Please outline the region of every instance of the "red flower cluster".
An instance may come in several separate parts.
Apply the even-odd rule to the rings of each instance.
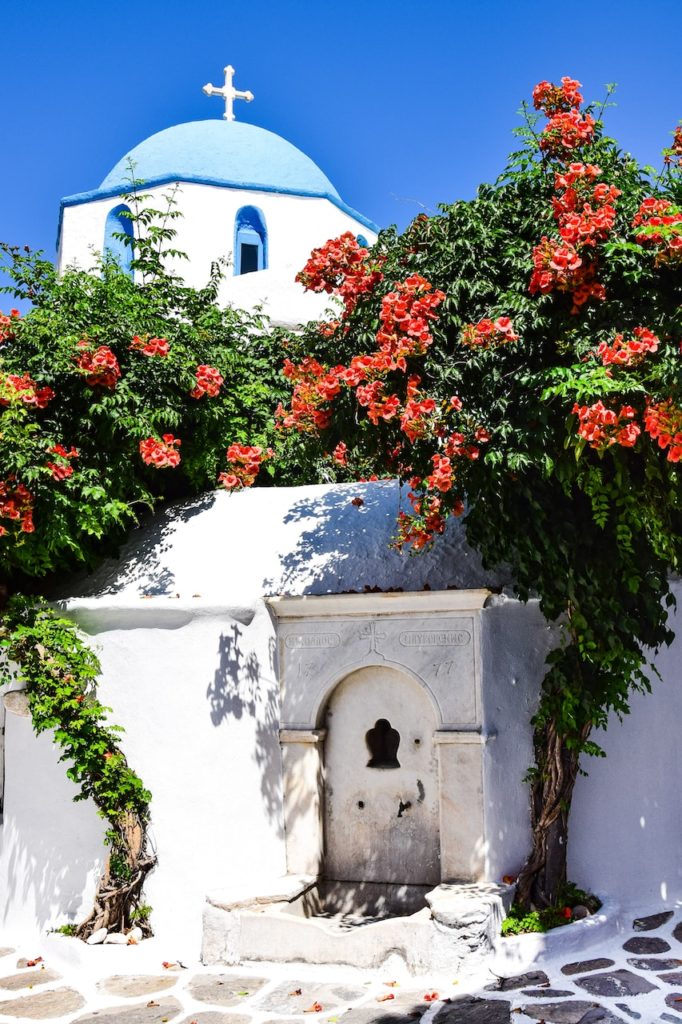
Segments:
[[[542,110],[547,117],[551,117],[558,113],[577,109],[583,101],[583,97],[579,91],[581,83],[564,75],[561,80],[561,87],[547,81],[538,82],[533,91],[533,102],[536,110]]]
[[[471,349],[486,349],[517,341],[520,337],[514,331],[512,322],[509,317],[501,316],[494,321],[486,317],[475,324],[466,325],[460,338],[461,344]]]
[[[177,467],[182,459],[178,449],[182,441],[169,433],[163,435],[161,440],[151,437],[139,442],[140,455],[144,463],[158,469]]]
[[[543,236],[539,245],[533,248],[533,260],[534,268],[529,285],[530,294],[547,293],[556,290],[572,294],[573,302],[572,312],[577,313],[582,305],[591,297],[598,299],[605,299],[605,290],[602,284],[594,280],[595,268],[593,264],[585,264],[573,245]]]
[[[436,309],[445,298],[445,293],[439,290],[433,290],[433,286],[420,275],[414,273],[403,282],[395,285],[395,290],[387,294],[382,301],[380,316],[381,327],[377,335],[377,342],[380,350],[391,358],[395,366],[406,371],[406,357],[424,354],[432,342],[432,338],[429,323],[437,319]]]
[[[324,321],[319,323],[318,328],[319,332],[322,337],[329,337],[333,336],[340,326],[340,320],[332,320],[330,321]]]
[[[603,450],[614,444],[618,444],[624,447],[633,447],[641,431],[640,425],[633,422],[637,412],[632,406],[623,405],[618,413],[606,407],[603,402],[599,401],[590,406],[579,406],[576,402],[571,412],[577,415],[579,421],[578,434],[587,441],[592,449]]]
[[[85,376],[86,383],[93,387],[97,386],[110,389],[114,389],[121,374],[117,358],[111,349],[106,346],[100,346],[93,350],[91,343],[86,340],[81,340],[77,346],[79,353],[74,357],[77,367]]]
[[[27,372],[26,373],[20,376],[14,374],[0,375],[0,407],[6,407],[16,402],[31,407],[44,409],[55,396],[54,391],[48,386],[40,388]]]
[[[378,351],[353,357],[348,366],[325,367],[312,357],[306,357],[298,366],[285,359],[283,374],[294,383],[290,410],[279,404],[275,414],[278,427],[306,432],[326,429],[331,419],[329,404],[340,392],[342,385],[355,388],[358,403],[367,409],[369,420],[376,425],[381,420],[390,420],[400,412],[401,404],[398,395],[385,393],[385,383],[381,378],[391,371],[407,369],[407,358],[424,352],[432,341],[430,323],[437,318],[436,309],[446,296],[416,273],[395,287],[382,301],[380,316],[381,325],[377,335]],[[414,401],[408,385],[408,404],[405,410],[404,427],[407,433],[418,417],[432,409]]]
[[[372,290],[383,277],[380,268],[380,259],[371,265],[368,260],[369,252],[359,244],[356,237],[350,232],[346,232],[338,238],[330,240],[323,246],[314,250],[302,271],[296,277],[296,281],[300,283],[308,290],[319,293],[324,292],[338,295],[344,303],[346,314],[352,312],[358,300],[359,296]]]
[[[570,165],[567,173],[556,175],[555,186],[557,190],[564,189],[563,193],[553,198],[554,214],[559,226],[559,233],[563,240],[577,247],[595,246],[597,242],[605,240],[613,228],[616,212],[613,202],[622,194],[620,190],[605,183],[592,184],[592,179],[600,174],[600,169],[594,165],[577,163]]]
[[[166,338],[160,338],[135,335],[129,347],[132,349],[141,351],[145,355],[151,357],[165,357],[169,354],[170,346]]]
[[[458,431],[450,434],[445,441],[444,450],[445,454],[450,457],[464,458],[474,462],[479,456],[480,452],[478,447],[474,445],[466,443],[466,438],[464,434]],[[490,436],[484,428],[479,428],[476,432],[475,437],[480,443],[484,443],[488,441]]]
[[[342,441],[337,444],[332,453],[332,459],[340,466],[345,467],[347,464],[347,445]]]
[[[294,384],[290,411],[285,410],[280,402],[275,412],[276,424],[279,429],[295,429],[300,432],[309,432],[323,429],[328,426],[332,414],[326,404],[341,391],[337,372],[343,368],[339,367],[334,370],[329,370],[312,357],[307,357],[297,366],[286,358],[283,373]]]
[[[16,483],[16,479],[12,476],[4,481],[0,481],[0,518],[8,519],[19,523],[21,532],[32,533],[35,529],[33,521],[33,497],[23,483]],[[4,536],[9,531],[0,524],[0,536]]]
[[[414,510],[414,514],[400,512],[398,518],[398,527],[395,545],[399,549],[409,544],[415,551],[421,550],[432,542],[435,536],[444,532],[447,516],[442,500],[438,495],[410,492],[408,498]],[[464,510],[463,502],[456,498],[451,507],[451,515],[460,516]],[[410,481],[415,487],[419,481]]]
[[[50,470],[54,479],[59,481],[69,478],[73,473],[73,467],[69,464],[69,460],[76,458],[79,454],[78,450],[74,447],[67,449],[62,444],[57,444],[48,449],[48,454],[53,454],[59,457],[61,461],[57,463],[53,462],[46,463],[46,468]]]
[[[211,397],[216,397],[219,393],[224,380],[217,368],[204,364],[198,365],[195,372],[196,380],[196,385],[190,393],[190,396],[196,399],[200,399],[205,394]]]
[[[436,408],[436,403],[434,399],[420,397],[418,390],[421,379],[418,375],[412,375],[408,378],[406,393],[406,400],[400,421],[401,430],[405,433],[411,443],[425,435],[429,426],[429,420]]]
[[[426,479],[426,483],[429,489],[436,490],[446,493],[451,490],[454,482],[454,472],[450,458],[439,454],[432,455],[433,471]]]
[[[581,83],[568,77],[563,77],[559,86],[547,81],[540,82],[533,90],[534,109],[542,110],[549,120],[540,137],[539,144],[541,149],[556,157],[563,158],[575,149],[590,142],[594,134],[595,120],[588,114],[580,115],[579,108],[584,99],[579,91]]]
[[[659,338],[647,328],[638,327],[633,330],[633,338],[627,338],[622,334],[617,334],[611,345],[604,341],[599,344],[596,354],[601,358],[603,365],[635,366],[641,363],[649,352],[653,353],[657,351],[659,344]]]
[[[576,109],[569,112],[563,112],[555,114],[551,118],[540,136],[539,143],[540,147],[551,155],[560,158],[565,156],[574,150],[591,142],[593,137],[596,122],[589,114],[581,115]]]
[[[560,240],[543,237],[533,251],[534,268],[529,285],[530,294],[546,293],[556,290],[571,293],[573,300],[572,312],[577,314],[583,304],[591,298],[604,300],[605,289],[596,279],[596,263],[592,251],[597,244],[607,238],[614,226],[616,211],[613,204],[620,194],[620,190],[605,183],[594,184],[594,180],[601,173],[600,168],[592,164],[571,163],[566,170],[555,175],[555,187],[558,194],[552,199],[555,218],[559,227]]]
[[[15,309],[11,309],[9,316],[5,315],[0,312],[0,344],[5,342],[14,338],[14,327],[16,323],[20,318],[19,310]]]
[[[356,396],[359,404],[367,409],[369,420],[376,426],[380,419],[388,421],[398,413],[401,404],[399,397],[395,394],[384,395],[385,385],[383,381],[375,380],[365,385],[359,385],[356,389]]]
[[[656,253],[656,264],[682,262],[682,210],[668,200],[649,197],[642,202],[631,226],[641,229],[635,234],[635,239],[638,244],[653,248]]]
[[[264,450],[259,446],[251,446],[232,443],[226,453],[229,470],[220,474],[217,480],[228,490],[249,487],[254,483],[263,462],[273,456],[273,451],[269,448]]]
[[[659,447],[663,449],[668,449],[667,459],[672,462],[682,462],[682,408],[676,406],[672,399],[657,403],[648,404],[644,414],[644,428],[653,439],[657,439]]]

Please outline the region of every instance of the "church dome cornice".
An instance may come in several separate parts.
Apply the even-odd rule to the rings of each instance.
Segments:
[[[165,129],[147,138],[118,161],[97,189],[67,197],[61,202],[64,207],[117,196],[130,189],[131,163],[135,178],[143,180],[145,189],[178,181],[233,189],[326,199],[372,230],[378,230],[374,223],[345,204],[329,179],[307,155],[277,134],[252,124],[219,120],[188,122]]]

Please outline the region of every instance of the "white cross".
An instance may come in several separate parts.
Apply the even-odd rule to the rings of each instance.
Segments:
[[[249,91],[242,91],[236,90],[233,86],[233,77],[236,70],[230,65],[224,68],[225,80],[225,85],[221,88],[216,87],[209,83],[203,86],[203,92],[209,96],[220,96],[224,98],[225,104],[225,112],[222,117],[229,121],[235,121],[235,116],[233,106],[234,99],[242,99],[250,103],[254,98],[254,94]]]

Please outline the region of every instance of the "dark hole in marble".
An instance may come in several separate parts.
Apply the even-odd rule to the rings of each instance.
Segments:
[[[397,753],[400,742],[400,736],[397,730],[393,729],[387,719],[378,719],[373,728],[368,731],[365,738],[370,757],[367,766],[371,768],[390,769],[399,768],[400,764],[397,758]]]

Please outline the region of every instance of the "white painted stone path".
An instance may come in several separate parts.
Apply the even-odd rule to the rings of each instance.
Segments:
[[[158,938],[130,947],[105,946],[93,947],[54,934],[12,946],[0,938],[0,1021],[50,1020],[58,1024],[193,1024],[412,1024],[520,1024],[543,1021],[547,1024],[610,1024],[682,1022],[682,908],[653,908],[644,916],[623,915],[599,936],[583,931],[586,949],[565,953],[569,925],[554,944],[565,948],[551,956],[552,937],[539,961],[516,973],[500,969],[500,956],[466,976],[450,977],[445,974],[415,978],[406,974],[399,960],[371,973],[345,966],[319,967],[296,964],[246,964],[236,968],[205,968],[199,962],[176,961]]]

